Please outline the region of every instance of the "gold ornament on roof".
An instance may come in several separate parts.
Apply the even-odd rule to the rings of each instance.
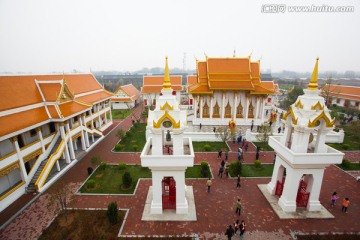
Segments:
[[[164,90],[172,90],[171,85],[169,72],[168,63],[168,57],[166,56],[165,72],[163,87]]]
[[[319,57],[318,59],[317,57],[316,62],[312,75],[311,79],[308,85],[308,90],[318,90],[318,85],[317,81],[318,75],[318,63]]]

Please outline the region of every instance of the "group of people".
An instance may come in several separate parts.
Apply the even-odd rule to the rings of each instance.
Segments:
[[[226,230],[225,234],[228,238],[230,240],[232,239],[232,237],[237,235],[239,231],[239,235],[240,239],[244,239],[245,228],[246,226],[245,222],[243,219],[241,222],[238,220],[236,220],[233,225],[235,226],[229,225],[228,228]]]
[[[229,168],[230,164],[227,160],[226,158],[226,163],[223,159],[220,165],[219,172],[218,171],[218,176],[222,178],[223,173],[225,172],[225,176],[229,177]]]
[[[342,212],[343,212],[347,213],[347,209],[350,203],[350,201],[348,197],[347,197],[343,199],[342,206]],[[340,198],[337,196],[337,192],[334,192],[331,197],[331,206],[334,207],[336,203],[336,201]]]

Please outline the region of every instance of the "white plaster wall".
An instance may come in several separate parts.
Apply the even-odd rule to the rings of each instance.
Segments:
[[[38,136],[36,133],[32,138],[30,132],[31,131],[28,131],[22,134],[25,146],[26,145],[27,145],[37,140],[38,140]]]

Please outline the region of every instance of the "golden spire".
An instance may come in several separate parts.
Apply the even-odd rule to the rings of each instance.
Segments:
[[[318,75],[318,63],[319,57],[318,59],[317,57],[316,62],[312,75],[311,79],[308,85],[308,90],[318,90],[318,85],[317,81]]]
[[[163,89],[166,90],[172,90],[171,85],[169,72],[168,63],[168,57],[166,56],[165,74],[164,78]]]

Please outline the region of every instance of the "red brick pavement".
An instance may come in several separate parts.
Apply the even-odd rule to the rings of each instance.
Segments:
[[[254,233],[250,239],[265,239],[254,236],[261,231],[266,236],[276,236],[273,234],[284,232],[286,240],[291,232],[295,231],[308,232],[323,232],[334,231],[339,232],[360,231],[360,223],[358,219],[360,211],[360,185],[351,176],[334,166],[328,167],[325,172],[323,185],[321,190],[320,201],[335,217],[334,219],[321,220],[317,219],[295,220],[279,220],[276,215],[257,187],[257,184],[267,184],[271,178],[245,178],[241,179],[242,188],[236,189],[235,179],[221,178],[216,176],[220,162],[217,158],[217,153],[195,153],[195,164],[205,160],[209,162],[212,171],[215,176],[213,185],[210,193],[206,192],[205,180],[186,180],[187,185],[193,186],[197,215],[197,222],[142,222],[141,218],[148,189],[151,184],[151,180],[141,180],[135,195],[131,196],[120,196],[110,195],[92,196],[78,195],[75,207],[84,208],[106,208],[109,202],[117,201],[119,208],[130,209],[122,234],[127,235],[173,235],[197,233],[207,239],[212,239],[224,233],[226,226],[239,218],[246,220],[248,232]],[[93,155],[100,155],[104,161],[114,163],[122,162],[131,163],[140,163],[140,153],[114,153],[110,152],[114,145],[118,140],[116,134],[117,129],[127,129],[132,125],[129,118],[121,122],[116,129],[112,132],[88,154],[63,176],[62,180],[78,186],[88,177],[86,169],[90,164],[90,160]],[[20,221],[26,218],[22,215],[33,214],[30,210],[19,216],[0,233],[0,239],[14,239],[14,231],[25,231],[32,228],[36,220],[28,221]],[[336,207],[331,208],[329,203],[330,195],[336,190],[340,198],[349,197],[351,202],[347,214],[341,212],[339,200]],[[240,217],[235,216],[235,202],[237,198],[241,198],[244,209]],[[245,162],[253,162],[254,149],[249,147],[249,152],[245,154]],[[273,152],[265,152],[262,161],[273,162]],[[26,239],[35,239],[33,234],[21,234]],[[237,158],[236,152],[229,154],[229,161]],[[279,237],[268,238],[266,239],[279,239]],[[36,232],[37,237],[41,232]]]

